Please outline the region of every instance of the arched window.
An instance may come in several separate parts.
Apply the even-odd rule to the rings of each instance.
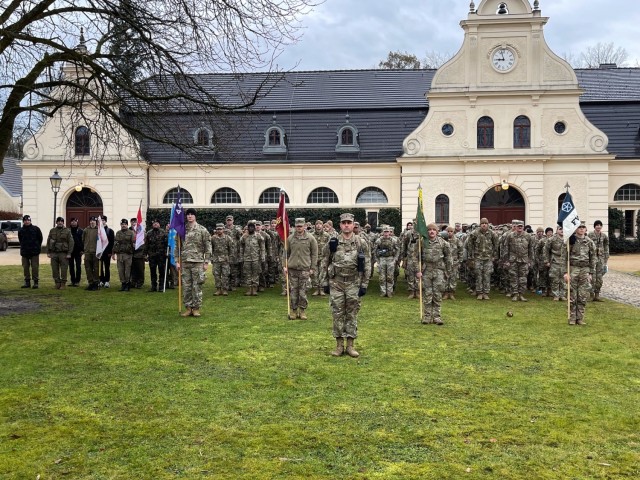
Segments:
[[[284,129],[277,125],[272,125],[266,130],[265,135],[265,142],[263,148],[263,153],[286,153],[287,149],[285,139],[286,137]]]
[[[346,120],[347,118],[346,124],[344,124],[337,130],[337,137],[336,152],[360,152],[359,139],[359,134],[357,128],[353,125],[349,123],[349,117],[347,114]]]
[[[478,120],[477,125],[477,149],[489,149],[494,148],[494,123],[491,117],[483,116]]]
[[[325,187],[320,187],[313,190],[309,195],[307,199],[307,204],[313,204],[315,203],[320,204],[335,203],[339,203],[338,198],[335,192],[329,188]]]
[[[178,188],[176,187],[166,192],[163,198],[163,204],[171,204],[176,203],[178,195]],[[193,198],[191,194],[184,188],[180,188],[180,196],[182,204],[193,204]]]
[[[219,189],[215,191],[211,198],[211,204],[241,204],[241,199],[238,193],[232,188],[225,187]]]
[[[260,196],[258,202],[260,204],[278,204],[280,197],[280,189],[276,187],[272,187],[263,191]],[[289,197],[285,191],[285,203],[289,204]]]
[[[377,187],[372,187],[363,188],[358,194],[356,198],[356,204],[388,204],[388,199],[384,191]]]
[[[350,146],[354,144],[354,133],[352,129],[350,128],[346,128],[342,130],[341,135],[341,144],[346,146]]]
[[[268,145],[271,146],[277,146],[281,145],[281,133],[277,128],[273,128],[269,130],[268,137]]]
[[[616,192],[614,196],[614,201],[640,201],[640,186],[636,184],[626,184],[619,188]]]
[[[531,148],[531,124],[529,118],[525,116],[519,116],[514,120],[513,137],[513,146],[515,149],[522,148]]]
[[[441,194],[436,197],[435,202],[435,222],[442,224],[449,224],[449,198],[446,194]]]
[[[201,128],[196,131],[195,138],[195,142],[197,146],[207,147],[211,146],[211,132],[206,128]]]
[[[90,132],[86,126],[81,126],[76,129],[75,134],[75,155],[90,155]]]

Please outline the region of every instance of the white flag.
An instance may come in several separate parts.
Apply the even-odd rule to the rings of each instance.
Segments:
[[[106,232],[103,225],[101,216],[98,214],[98,222],[97,226],[98,230],[97,235],[96,258],[100,259],[104,251],[108,245],[108,240]]]

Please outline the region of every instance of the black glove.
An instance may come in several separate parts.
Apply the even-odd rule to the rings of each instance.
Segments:
[[[358,291],[358,297],[362,297],[362,296],[366,295],[367,289],[366,287],[360,287]]]
[[[569,241],[570,245],[574,245],[576,242],[576,238],[575,234],[572,234],[569,239]]]
[[[338,239],[336,237],[332,237],[329,241],[329,246],[330,252],[335,253],[337,250],[338,243]]]
[[[330,287],[329,285],[325,285],[324,287],[323,285],[323,291],[325,294],[329,294],[330,292]]]

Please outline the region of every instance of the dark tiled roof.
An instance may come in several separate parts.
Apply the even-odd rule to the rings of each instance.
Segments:
[[[0,186],[6,190],[10,195],[15,197],[22,195],[22,169],[17,165],[18,159],[11,157],[5,157],[3,162],[4,172],[0,177]]]
[[[582,104],[582,109],[588,119],[608,136],[609,140],[608,151],[613,154],[618,158],[640,158],[640,105],[625,103],[619,104],[615,103],[605,104],[601,103],[593,104]]]
[[[585,91],[580,100],[581,103],[594,102],[640,102],[640,68],[615,68],[605,69],[579,69],[575,70],[580,85]]]

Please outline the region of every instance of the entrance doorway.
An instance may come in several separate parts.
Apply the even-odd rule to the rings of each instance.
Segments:
[[[514,219],[519,219],[525,221],[526,209],[524,198],[518,190],[512,187],[504,190],[500,185],[496,185],[486,192],[481,201],[480,210],[480,216],[488,219],[490,223],[496,225],[509,223]]]
[[[78,225],[83,228],[89,225],[89,217],[94,216],[102,215],[103,211],[103,205],[101,197],[95,192],[88,188],[83,188],[80,192],[74,191],[67,200],[66,209],[67,216],[66,221],[67,225],[70,224],[70,218],[78,218]]]

